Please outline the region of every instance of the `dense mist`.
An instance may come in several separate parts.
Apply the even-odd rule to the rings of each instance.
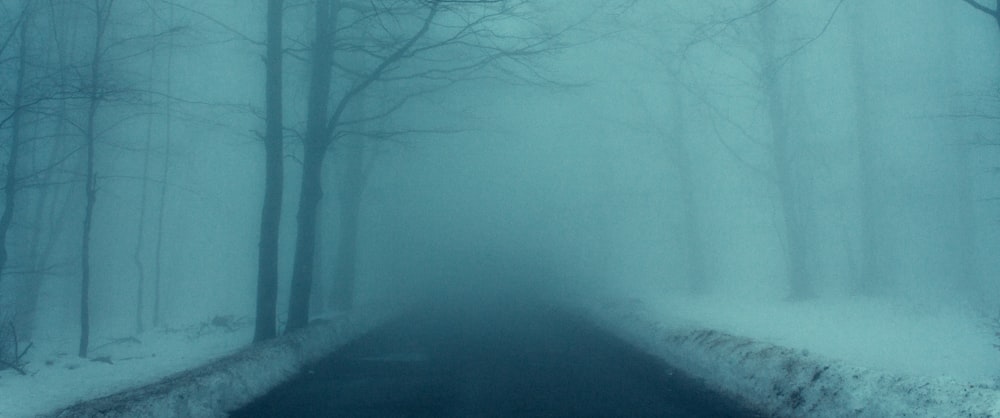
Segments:
[[[640,294],[713,301],[710,310],[725,311],[732,300],[810,306],[856,298],[917,312],[960,309],[984,324],[1000,310],[1000,244],[997,121],[1000,114],[998,31],[991,4],[954,0],[906,4],[891,0],[713,1],[393,1],[362,2],[286,0],[279,6],[281,66],[275,74],[283,88],[266,96],[272,62],[267,54],[267,1],[0,1],[0,154],[5,201],[0,229],[6,251],[0,270],[0,320],[16,328],[23,341],[43,340],[54,350],[75,351],[85,322],[94,342],[202,322],[222,315],[274,324],[278,334],[326,313],[376,306],[406,308],[421,304],[494,305]],[[262,289],[262,206],[269,200],[281,209],[276,231],[277,292]],[[265,195],[267,144],[279,155],[281,196]],[[276,297],[271,319],[260,317],[260,302]],[[326,21],[327,38],[316,35]]]

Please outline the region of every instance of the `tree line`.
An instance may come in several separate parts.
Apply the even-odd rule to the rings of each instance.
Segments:
[[[408,110],[421,97],[478,80],[540,81],[534,63],[559,51],[572,24],[542,23],[532,5],[522,0],[400,0],[371,2],[340,0],[270,0],[233,9],[234,19],[198,2],[159,0],[129,2],[110,0],[20,0],[0,4],[1,127],[3,135],[3,210],[0,219],[0,302],[5,318],[23,341],[30,338],[36,312],[46,304],[39,290],[46,276],[76,277],[79,329],[78,356],[87,357],[90,346],[92,300],[94,263],[103,263],[94,239],[97,216],[110,209],[107,195],[123,182],[136,192],[137,220],[132,254],[115,255],[131,258],[134,268],[135,332],[164,324],[164,307],[163,248],[170,222],[171,194],[182,188],[173,179],[176,160],[174,128],[180,124],[211,124],[199,109],[230,108],[265,126],[252,140],[264,145],[254,341],[272,338],[280,332],[278,293],[282,222],[287,170],[297,168],[296,206],[290,296],[284,329],[289,332],[309,324],[316,274],[317,241],[323,212],[319,210],[332,149],[344,164],[343,179],[337,181],[336,204],[340,207],[333,303],[339,310],[349,310],[353,303],[359,215],[366,178],[381,144],[419,134],[448,134],[455,126],[411,126],[388,122],[392,116]],[[177,86],[190,80],[177,76],[176,57],[202,44],[230,43],[263,57],[262,104],[207,103],[175,92]],[[289,21],[298,30],[284,31]]]

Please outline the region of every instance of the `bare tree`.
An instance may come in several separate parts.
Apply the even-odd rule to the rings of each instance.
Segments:
[[[532,6],[525,0],[493,0],[463,1],[433,0],[413,2],[360,3],[318,0],[315,8],[316,26],[310,61],[311,69],[306,129],[303,141],[302,179],[297,220],[297,234],[287,329],[292,330],[303,327],[308,323],[310,296],[315,267],[317,210],[322,194],[321,174],[324,157],[334,140],[350,134],[363,120],[377,120],[399,110],[415,97],[461,82],[486,77],[512,77],[525,81],[548,81],[533,63],[533,58],[561,49],[560,37],[568,28],[558,31],[548,31],[532,21],[528,13]],[[361,120],[346,120],[345,116],[361,95],[377,82],[392,87],[398,94],[384,103],[380,114],[362,116]],[[332,86],[332,72],[337,74],[337,89]],[[510,32],[510,27],[522,25],[520,33]],[[357,28],[375,28],[358,34]],[[339,59],[334,59],[333,50],[337,50]]]
[[[168,100],[164,105],[162,110],[164,118],[163,147],[163,159],[160,174],[160,186],[158,192],[158,208],[156,218],[156,233],[154,243],[153,295],[152,322],[153,326],[161,326],[163,320],[162,309],[162,278],[164,223],[166,218],[166,205],[168,193],[168,180],[170,173],[173,137],[172,132],[172,103]],[[165,66],[166,74],[164,92],[168,98],[173,98],[173,68],[176,30],[171,29],[166,34],[166,59]],[[176,25],[174,13],[175,9],[174,4],[168,3],[169,12],[167,17],[169,25]]]
[[[297,231],[287,329],[292,330],[305,327],[308,322],[310,293],[312,284],[316,241],[317,210],[322,191],[321,184],[321,170],[324,157],[333,137],[327,126],[331,75],[333,44],[333,26],[340,10],[339,1],[335,6],[331,0],[317,0],[315,7],[315,39],[312,48],[309,91],[307,107],[307,130],[303,142],[302,176],[297,221]]]
[[[809,227],[813,221],[805,199],[810,186],[802,179],[809,174],[801,172],[802,138],[791,131],[788,103],[795,87],[786,76],[788,64],[797,56],[825,34],[844,2],[839,0],[830,7],[824,23],[810,35],[790,41],[784,32],[784,21],[776,15],[782,10],[777,0],[755,0],[749,8],[728,11],[723,16],[695,26],[688,41],[681,44],[676,53],[681,61],[687,58],[696,47],[719,47],[722,54],[733,59],[734,65],[756,78],[747,82],[757,89],[761,97],[763,114],[768,130],[764,139],[758,138],[744,125],[727,114],[704,89],[682,83],[691,94],[708,108],[714,120],[722,121],[754,148],[764,150],[767,161],[751,161],[731,144],[734,139],[719,135],[720,142],[737,160],[772,183],[775,189],[781,216],[778,231],[782,244],[789,299],[806,299],[814,296],[814,283],[807,259],[810,252]],[[732,77],[739,79],[745,75],[739,74]]]
[[[18,259],[8,273],[17,276],[17,284],[14,288],[17,333],[23,339],[28,341],[33,334],[42,281],[47,277],[62,273],[71,263],[58,249],[67,243],[62,238],[70,229],[70,220],[77,206],[71,203],[74,197],[73,184],[77,182],[72,173],[82,171],[67,166],[77,162],[80,146],[66,140],[68,123],[65,117],[69,112],[69,103],[76,95],[67,89],[69,77],[69,43],[65,38],[65,26],[76,26],[77,21],[61,21],[55,12],[58,0],[50,0],[46,3],[26,2],[32,6],[30,28],[24,27],[25,39],[33,45],[21,59],[31,58],[30,104],[21,109],[22,116],[29,117],[31,132],[21,132],[18,167],[21,172],[17,179],[18,203],[24,207],[18,222],[19,228],[11,231],[17,241]]]
[[[110,19],[114,5],[114,0],[93,0],[92,7],[94,29],[92,51],[89,66],[88,79],[81,89],[86,95],[86,105],[85,124],[83,130],[85,149],[85,208],[83,224],[81,263],[80,327],[81,331],[78,353],[79,357],[87,357],[90,333],[90,324],[91,238],[94,211],[97,199],[97,175],[95,169],[96,144],[98,137],[97,119],[100,108],[109,92],[104,90],[108,88],[104,67],[106,42]]]
[[[796,170],[794,161],[797,157],[794,140],[791,136],[786,107],[786,96],[783,84],[779,78],[784,59],[777,50],[776,29],[778,25],[773,15],[774,9],[769,7],[764,9],[767,0],[762,0],[759,26],[761,31],[762,47],[758,57],[761,69],[760,74],[763,92],[766,102],[766,111],[771,131],[771,154],[782,213],[787,275],[790,287],[789,297],[793,299],[805,299],[814,296],[811,272],[807,265],[808,245],[806,226],[808,217],[801,190],[804,186],[801,182],[802,175]]]
[[[256,321],[254,340],[259,341],[272,338],[276,335],[276,314],[277,304],[279,232],[283,191],[283,108],[282,91],[283,57],[282,36],[283,0],[269,0],[267,14],[267,40],[265,64],[266,70],[265,100],[266,114],[266,130],[264,138],[265,158],[266,158],[264,200],[261,217],[258,269]]]
[[[128,77],[116,70],[114,65],[129,62],[152,51],[156,42],[164,35],[173,32],[172,28],[159,32],[117,32],[112,37],[113,18],[124,11],[137,12],[123,8],[129,5],[110,0],[92,0],[88,2],[69,6],[79,8],[89,13],[88,27],[93,31],[86,57],[76,71],[82,74],[76,87],[76,96],[81,98],[82,121],[72,123],[79,131],[83,141],[84,181],[84,206],[81,253],[81,276],[80,315],[81,335],[78,354],[82,357],[87,356],[89,342],[90,320],[90,299],[92,232],[99,191],[99,182],[103,177],[98,177],[98,145],[102,138],[110,129],[133,117],[141,89],[132,86]],[[103,110],[110,104],[119,105],[113,115],[104,116]]]
[[[0,215],[0,281],[2,281],[4,270],[7,264],[8,257],[7,240],[14,214],[18,190],[21,186],[18,181],[19,172],[18,168],[22,138],[22,117],[24,113],[25,101],[25,80],[27,52],[28,20],[30,10],[28,2],[23,2],[21,11],[4,43],[0,45],[0,58],[12,38],[17,38],[16,70],[14,90],[10,113],[4,119],[0,120],[0,126],[9,121],[11,125],[9,146],[7,156],[5,178],[3,185],[4,189],[4,204],[3,211]]]

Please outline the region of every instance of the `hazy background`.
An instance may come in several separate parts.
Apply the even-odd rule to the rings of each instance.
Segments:
[[[551,280],[552,290],[647,288],[670,294],[722,294],[773,302],[790,300],[789,257],[799,257],[807,268],[811,295],[791,298],[804,304],[857,295],[906,301],[917,306],[966,306],[991,316],[1000,306],[1000,244],[996,140],[1000,33],[989,17],[958,0],[901,4],[896,1],[778,1],[762,12],[758,1],[638,1],[628,5],[562,1],[534,11],[547,25],[560,26],[591,15],[565,37],[571,47],[536,61],[545,76],[565,85],[518,85],[496,80],[471,81],[415,99],[382,124],[440,128],[378,142],[362,204],[358,266],[358,304],[399,303],[461,281]],[[132,334],[136,302],[136,267],[132,259],[140,217],[143,136],[151,128],[154,147],[149,205],[158,202],[159,185],[166,184],[162,244],[162,314],[167,327],[199,322],[218,314],[252,317],[263,175],[262,123],[263,48],[232,35],[233,29],[253,40],[263,40],[264,5],[232,0],[178,3],[171,17],[190,29],[177,35],[170,63],[161,49],[154,58],[114,64],[176,97],[169,118],[159,109],[150,123],[138,117],[110,128],[99,146],[100,193],[93,232],[93,321],[96,335],[114,337]],[[64,184],[67,204],[50,271],[43,275],[11,275],[2,283],[6,297],[18,298],[17,281],[41,280],[36,334],[73,341],[77,314],[79,183]],[[304,63],[289,58],[285,196],[279,312],[284,312],[291,265],[301,148],[295,132],[301,132],[308,73]],[[335,144],[328,161],[314,308],[323,310],[333,278],[330,265],[338,226],[335,202],[342,143]],[[779,103],[788,140],[784,178],[776,161],[772,102]],[[303,6],[286,21],[288,38],[308,39],[310,24]],[[790,252],[784,195],[797,211],[801,252]],[[21,234],[10,238],[12,270],[17,270],[29,215],[19,211]],[[152,239],[158,210],[145,212],[146,240]],[[153,245],[148,241],[142,252],[150,269]],[[370,102],[392,90],[374,88]],[[3,0],[4,8],[16,10],[18,1]],[[765,79],[775,67],[773,89]]]

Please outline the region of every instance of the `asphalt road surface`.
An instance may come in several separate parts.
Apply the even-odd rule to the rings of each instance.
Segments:
[[[381,328],[349,344],[290,381],[242,409],[231,413],[232,417],[509,417],[530,416],[553,417],[752,417],[760,415],[700,386],[696,381],[573,316],[550,308],[533,308],[516,312],[455,310],[413,315]]]

